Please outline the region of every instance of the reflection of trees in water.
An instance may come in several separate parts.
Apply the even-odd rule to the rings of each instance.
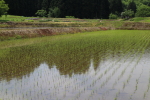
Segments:
[[[88,70],[92,59],[94,66],[93,66],[95,70],[96,70],[101,60],[105,60],[107,57],[109,52],[110,54],[108,55],[112,55],[115,56],[118,52],[119,54],[120,47],[119,45],[113,44],[105,45],[105,42],[101,43],[91,44],[87,45],[89,46],[83,47],[78,44],[79,45],[74,45],[74,48],[67,44],[66,46],[59,46],[63,44],[56,45],[58,46],[45,44],[43,45],[25,46],[21,47],[11,48],[9,52],[5,57],[1,57],[0,60],[0,70],[1,68],[0,74],[0,78],[3,79],[9,80],[12,78],[22,78],[22,76],[27,75],[28,75],[34,71],[34,69],[38,67],[41,63],[46,62],[49,66],[50,69],[53,65],[56,65],[61,75],[70,75],[70,77],[73,73],[75,74],[79,74],[84,73]]]
[[[34,47],[31,51],[28,47],[28,49],[25,49],[25,47],[19,47],[15,48],[11,48],[8,54],[4,57],[0,58],[0,63],[1,61],[0,66],[1,71],[0,78],[2,79],[11,80],[11,78],[22,78],[22,76],[27,75],[29,75],[32,71],[33,73],[34,69],[40,65],[41,61],[38,60],[40,59],[36,59],[37,55],[38,54],[34,53]]]

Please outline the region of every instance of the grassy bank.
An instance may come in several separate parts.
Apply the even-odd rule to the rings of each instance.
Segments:
[[[6,30],[0,31],[0,41],[9,40],[19,39],[23,38],[27,38],[40,37],[48,36],[57,35],[68,34],[72,34],[81,32],[96,31],[103,30],[107,30],[110,28],[94,27],[69,27],[71,28],[67,27],[69,28],[43,28],[39,29],[41,28],[37,29],[24,29],[10,30]]]
[[[7,17],[5,16],[0,17],[0,28],[14,28],[21,27],[19,28],[26,27],[109,27],[114,29],[121,28],[119,29],[126,28],[131,28],[136,29],[139,22],[141,25],[141,29],[150,29],[149,25],[150,19],[150,17],[138,17],[132,18],[128,20],[120,19],[87,19],[69,18],[48,18],[30,17],[18,16],[8,15]],[[130,27],[126,27],[127,24],[131,24],[131,26]],[[144,24],[149,24],[146,26],[144,26]]]
[[[108,19],[87,19],[69,18],[45,18],[31,17],[17,16],[9,15],[6,17],[7,16],[2,16],[0,19],[0,41],[18,39],[23,38],[40,37],[54,35],[62,34],[75,33],[89,31],[110,30],[150,30],[150,17],[136,17],[128,20],[118,19],[112,19],[114,20]],[[34,28],[36,27],[38,29],[32,29],[34,26]],[[11,28],[13,29],[8,29]]]

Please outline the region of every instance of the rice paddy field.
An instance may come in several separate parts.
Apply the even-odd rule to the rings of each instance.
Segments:
[[[4,41],[0,42],[0,100],[150,100],[150,35],[150,31],[146,30],[112,30],[108,31],[87,32],[74,34],[61,35],[46,37],[27,39],[20,39],[16,40]]]

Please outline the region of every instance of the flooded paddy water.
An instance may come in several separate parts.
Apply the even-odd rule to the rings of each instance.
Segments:
[[[39,43],[28,43],[31,45],[21,45],[13,47],[15,45],[15,41],[11,46],[11,41],[9,47],[2,47],[2,41],[0,44],[1,47],[0,52],[0,100],[149,100],[150,98],[150,35],[149,31],[124,31],[119,30],[117,31],[103,31],[72,34],[56,36],[38,38],[37,40],[35,39],[31,42],[38,41],[42,41]],[[19,40],[22,41],[28,41],[28,39],[24,40]]]

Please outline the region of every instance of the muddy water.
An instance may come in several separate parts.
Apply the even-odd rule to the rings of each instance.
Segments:
[[[119,48],[112,49],[110,46],[112,45],[104,46],[102,49],[102,46],[96,43],[96,48],[87,47],[82,49],[77,48],[77,49],[71,51],[70,46],[63,47],[58,48],[52,47],[52,44],[48,44],[40,46],[27,46],[12,48],[0,59],[1,64],[0,77],[0,99],[5,100],[131,100],[149,100],[150,98],[150,52],[150,48],[147,44],[147,48],[142,51],[142,48],[146,45],[139,45],[139,47],[134,47],[130,48],[128,44],[124,49],[117,47]],[[46,50],[40,48],[45,48],[49,48]],[[67,54],[63,53],[67,50]],[[95,47],[92,43],[91,46]],[[80,52],[76,51],[79,50]]]

